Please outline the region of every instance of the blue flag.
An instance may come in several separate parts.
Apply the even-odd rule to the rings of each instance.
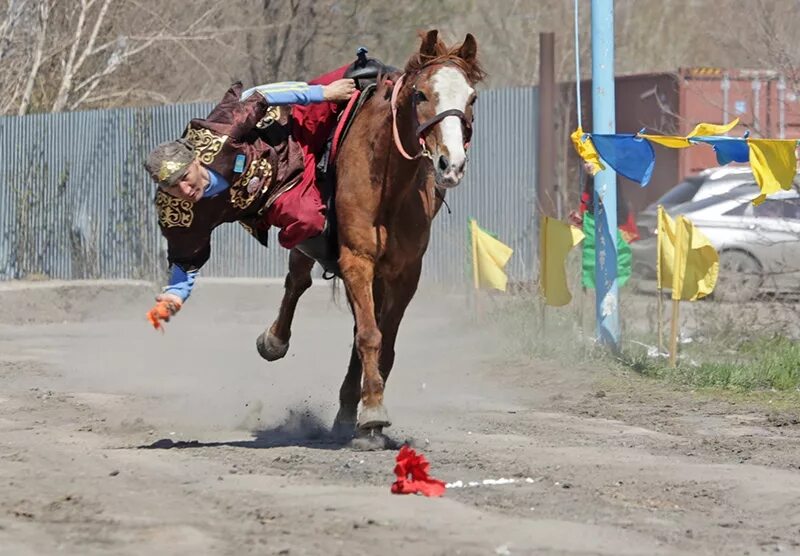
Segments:
[[[722,136],[717,137],[695,137],[691,138],[691,142],[699,142],[707,144],[714,148],[719,166],[725,165],[731,162],[736,162],[745,163],[749,162],[749,147],[746,139]]]
[[[655,157],[654,150],[650,142],[633,134],[615,134],[611,135],[591,134],[592,141],[601,158],[619,174],[644,186],[648,184],[653,172]]]

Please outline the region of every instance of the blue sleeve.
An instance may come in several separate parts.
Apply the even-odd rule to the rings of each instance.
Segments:
[[[323,89],[321,85],[309,85],[303,82],[282,82],[277,83],[262,85],[248,89],[242,93],[240,100],[244,100],[256,92],[265,97],[269,104],[275,106],[280,105],[299,104],[303,105],[311,103],[324,102]]]
[[[203,198],[212,197],[217,195],[229,188],[229,185],[227,181],[224,177],[210,168],[206,167],[209,178],[209,182],[203,194]]]
[[[188,299],[194,286],[195,280],[198,270],[186,272],[178,265],[174,263],[171,267],[171,272],[168,285],[163,289],[163,293],[169,293],[179,296],[184,303]]]

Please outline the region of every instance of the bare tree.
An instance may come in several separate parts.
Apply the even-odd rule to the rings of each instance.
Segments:
[[[25,88],[18,109],[18,114],[23,116],[28,110],[30,104],[34,86],[42,64],[47,36],[50,13],[50,3],[46,1],[39,3],[37,11],[36,26],[36,39],[33,46],[31,65],[27,75]]]
[[[417,43],[416,31],[437,27],[448,40],[459,40],[467,32],[475,33],[489,74],[488,87],[535,85],[538,71],[538,32],[555,31],[558,81],[574,80],[573,3],[565,0],[509,0],[499,4],[494,0],[409,0],[391,3],[380,0],[186,0],[0,0],[0,113],[68,110],[130,104],[198,101],[216,99],[233,80],[259,82],[293,79],[305,80],[351,60],[356,46],[363,45],[390,64],[402,65]],[[800,21],[795,2],[770,2],[766,0],[722,0],[713,3],[694,0],[616,0],[617,73],[668,71],[692,65],[771,67],[785,74],[788,88],[795,89],[800,76],[800,59],[793,53],[792,36]],[[581,43],[589,49],[589,1],[581,0]],[[585,76],[589,73],[590,57],[584,57]],[[743,21],[742,12],[753,15]]]
[[[178,100],[174,94],[164,94],[159,88],[197,78],[191,66],[202,68],[207,73],[204,81],[216,83],[222,80],[223,57],[232,53],[241,58],[237,42],[228,40],[244,32],[268,32],[282,26],[280,22],[257,25],[218,24],[215,19],[232,5],[203,1],[188,5],[147,0],[78,0],[74,3],[61,0],[6,0],[6,7],[0,14],[0,58],[10,70],[0,77],[0,88],[4,93],[3,112],[58,111],[124,103],[136,98],[145,98],[162,102]],[[175,71],[174,63],[180,63],[180,71]]]

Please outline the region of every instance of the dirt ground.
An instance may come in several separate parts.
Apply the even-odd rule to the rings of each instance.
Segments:
[[[469,324],[461,297],[422,292],[412,304],[400,334],[396,366],[385,399],[395,425],[386,431],[396,440],[410,439],[430,459],[433,475],[448,482],[516,478],[517,483],[449,489],[441,499],[390,495],[395,451],[359,452],[333,442],[327,434],[349,354],[352,324],[347,309],[332,302],[328,286],[314,287],[301,302],[289,356],[276,364],[259,359],[254,338],[273,317],[282,291],[278,285],[244,281],[233,284],[204,280],[164,335],[153,332],[143,318],[155,290],[144,283],[0,285],[0,554],[157,555],[326,554],[477,554],[800,554],[800,421],[794,416],[746,404],[711,400],[622,372],[596,368],[567,368],[550,362],[515,364],[498,334]],[[562,349],[574,348],[566,337]]]

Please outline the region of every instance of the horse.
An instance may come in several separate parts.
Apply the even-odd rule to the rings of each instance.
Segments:
[[[335,214],[338,227],[339,264],[348,302],[355,321],[353,347],[346,375],[339,393],[340,406],[332,429],[338,434],[367,440],[371,447],[385,446],[388,441],[381,431],[392,424],[383,403],[385,385],[395,360],[395,342],[402,318],[418,287],[423,257],[428,246],[432,222],[443,204],[446,191],[460,184],[467,164],[467,152],[472,132],[475,85],[486,77],[477,57],[477,41],[468,33],[462,43],[449,47],[439,38],[437,29],[421,34],[421,44],[405,65],[404,72],[380,77],[376,91],[355,116],[335,161],[336,181]],[[299,297],[311,286],[314,261],[295,248],[289,254],[289,270],[277,319],[258,339],[260,353],[268,360],[281,359],[288,350],[292,322]]]

